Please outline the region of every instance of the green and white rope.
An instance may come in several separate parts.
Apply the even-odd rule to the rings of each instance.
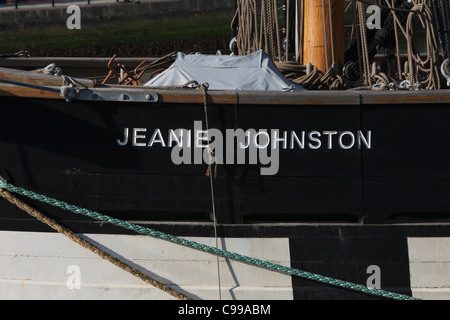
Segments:
[[[11,184],[1,179],[0,180],[0,188],[4,189],[9,191],[71,212],[89,217],[95,220],[106,222],[135,232],[139,234],[146,235],[197,250],[215,255],[232,260],[263,268],[269,270],[289,275],[297,276],[306,279],[326,284],[357,291],[371,295],[397,300],[420,300],[409,296],[374,288],[369,288],[365,286],[312,273],[257,259],[213,247],[189,240],[181,238],[155,230],[134,224],[73,205],[34,192]]]

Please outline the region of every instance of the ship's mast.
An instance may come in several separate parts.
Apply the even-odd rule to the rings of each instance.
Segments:
[[[296,7],[296,60],[305,65],[311,63],[323,72],[327,72],[335,62],[337,70],[342,70],[344,62],[344,31],[345,0],[297,0]]]

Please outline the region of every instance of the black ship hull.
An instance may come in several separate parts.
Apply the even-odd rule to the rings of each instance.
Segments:
[[[0,163],[1,175],[7,182],[59,200],[124,220],[131,221],[181,237],[209,237],[230,238],[287,238],[291,267],[365,285],[371,275],[370,265],[381,269],[381,289],[412,296],[410,239],[448,238],[450,234],[447,222],[450,217],[450,174],[448,165],[450,146],[449,92],[426,93],[420,92],[376,93],[344,92],[306,93],[207,92],[205,105],[203,91],[195,90],[152,91],[160,96],[157,102],[86,101],[31,97],[18,97],[8,93],[0,98]],[[215,129],[220,133],[255,130],[244,140],[234,140],[235,152],[253,144],[256,151],[270,150],[265,159],[259,157],[251,164],[247,153],[244,163],[237,163],[236,155],[227,159],[227,148],[220,163],[196,162],[196,151],[207,149],[206,129]],[[79,234],[130,235],[134,233],[25,198],[29,203],[70,229]],[[345,299],[378,298],[362,293],[292,276],[292,298],[297,299]],[[0,203],[0,229],[5,232],[27,232],[46,233],[52,230],[3,199]],[[184,144],[193,148],[183,150],[184,164],[174,161],[173,146],[180,142],[175,129],[185,129]],[[217,220],[216,231],[212,223],[213,213]],[[215,151],[216,161],[220,151],[218,147]]]
[[[268,163],[259,163],[259,158],[252,164],[247,153],[243,164],[224,155],[213,164],[215,209],[219,223],[246,223],[251,221],[328,221],[379,224],[393,223],[402,218],[413,218],[429,220],[445,218],[450,214],[448,158],[449,154],[450,114],[447,103],[385,104],[334,104],[330,95],[326,104],[209,104],[207,112],[209,127],[223,133],[225,146],[225,132],[254,129],[254,133],[245,135],[245,141],[257,146],[256,150],[270,149],[279,151],[278,160],[268,154]],[[133,214],[144,219],[168,220],[165,215],[177,213],[180,220],[207,219],[212,210],[210,180],[206,174],[208,167],[203,154],[206,148],[204,104],[188,103],[154,103],[88,102],[8,97],[2,97],[1,141],[3,177],[14,183],[70,202],[78,202],[94,210]],[[185,128],[185,145],[191,144],[190,152],[176,164],[172,158],[172,148],[180,139],[175,130]],[[234,141],[235,149],[246,147],[242,142]],[[199,164],[196,153],[199,149],[202,153]],[[361,98],[356,94],[347,100]]]

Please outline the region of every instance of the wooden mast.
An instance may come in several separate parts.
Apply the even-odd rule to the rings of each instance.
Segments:
[[[345,27],[344,23],[345,9],[345,0],[299,0],[303,9],[304,22],[303,23],[303,46],[301,47],[303,59],[302,63],[306,65],[310,62],[323,72],[327,72],[333,63],[333,50],[334,52],[334,60],[336,64],[337,70],[340,73],[344,64],[344,35]],[[331,14],[332,28],[330,28],[330,6],[331,8]],[[324,20],[326,24],[326,34],[324,27]]]

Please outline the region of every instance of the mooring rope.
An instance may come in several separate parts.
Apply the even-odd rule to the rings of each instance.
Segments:
[[[86,240],[82,238],[69,229],[61,225],[54,220],[46,216],[42,213],[23,202],[9,192],[0,188],[0,195],[5,199],[30,215],[48,226],[59,233],[67,237],[71,240],[89,250],[100,257],[110,262],[116,266],[131,274],[149,284],[167,293],[180,300],[192,300],[189,297],[179,292],[165,284],[158,281],[143,273],[137,269],[123,262]]]
[[[421,300],[416,298],[398,293],[394,293],[349,282],[296,269],[270,262],[227,251],[217,248],[174,236],[166,233],[134,224],[115,218],[57,200],[14,185],[0,179],[0,188],[56,207],[100,221],[106,222],[119,227],[136,232],[136,233],[146,235],[173,243],[193,249],[208,253],[232,260],[263,268],[272,271],[288,275],[298,276],[305,279],[314,281],[371,295],[396,300]],[[4,196],[4,191],[0,195]]]

